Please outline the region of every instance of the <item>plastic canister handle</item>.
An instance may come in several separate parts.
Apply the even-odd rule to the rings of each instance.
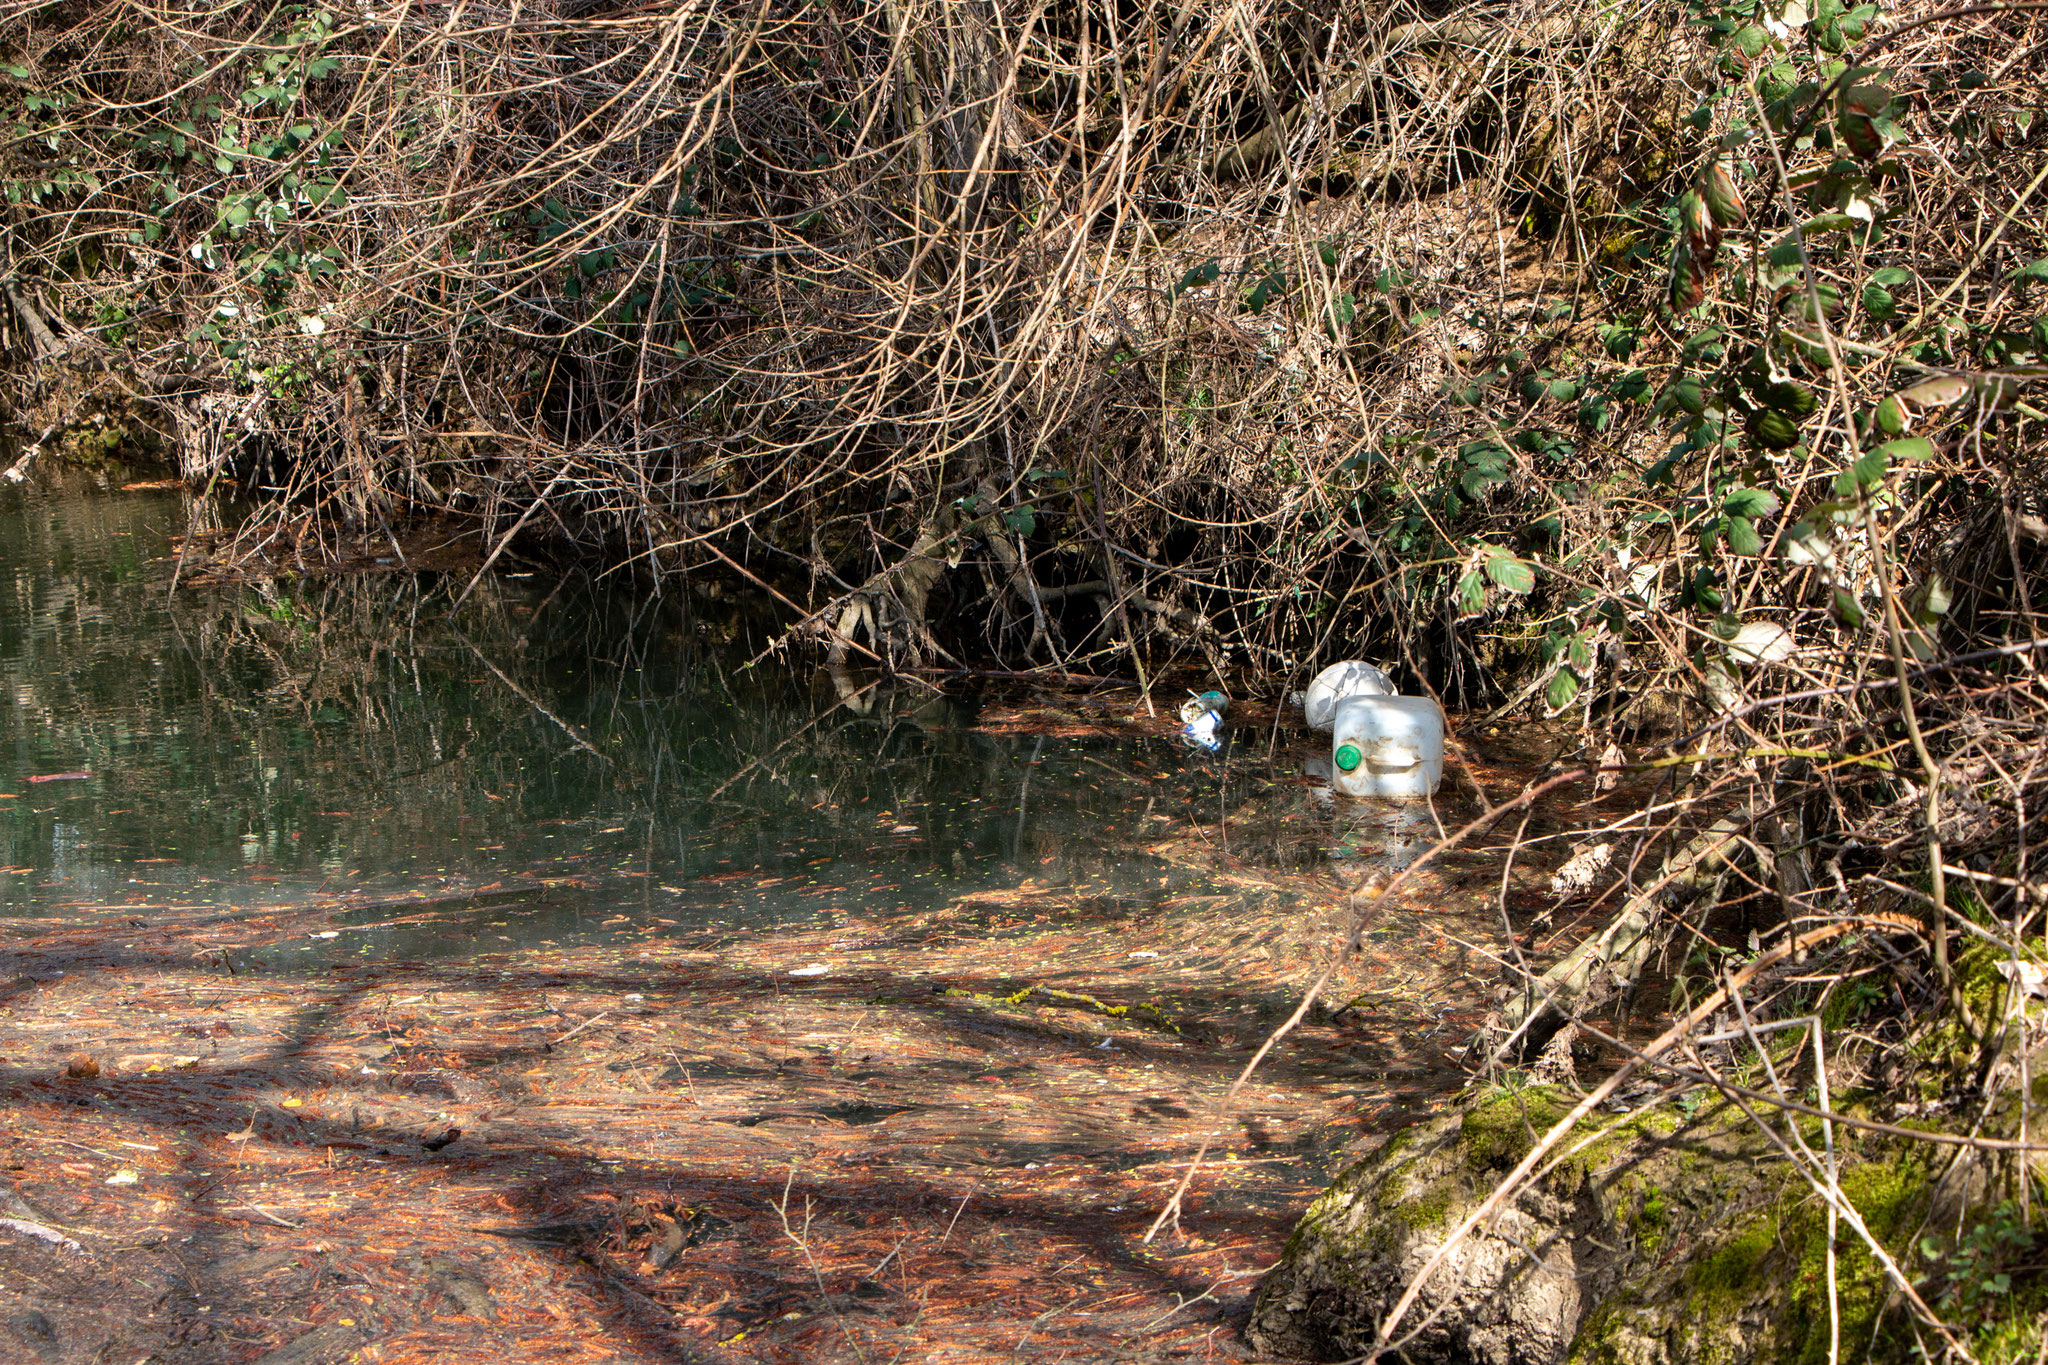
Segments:
[[[1336,767],[1347,773],[1355,770],[1361,765],[1363,758],[1361,751],[1353,744],[1347,743],[1336,748],[1333,757]]]

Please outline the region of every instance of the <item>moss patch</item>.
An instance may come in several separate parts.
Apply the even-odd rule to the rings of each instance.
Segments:
[[[1562,1090],[1545,1085],[1532,1085],[1503,1090],[1481,1099],[1465,1114],[1461,1127],[1461,1138],[1468,1163],[1477,1169],[1508,1168],[1525,1157],[1542,1135],[1570,1112],[1572,1104]]]

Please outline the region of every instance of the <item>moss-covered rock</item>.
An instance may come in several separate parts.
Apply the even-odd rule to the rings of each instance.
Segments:
[[[1585,1122],[1551,1170],[1492,1225],[1479,1228],[1456,1249],[1403,1322],[1405,1361],[1495,1365],[1736,1365],[1828,1359],[1827,1224],[1825,1204],[1772,1143],[1732,1105],[1709,1101],[1684,1117],[1670,1110]],[[1543,1086],[1487,1094],[1465,1110],[1410,1130],[1346,1171],[1312,1207],[1256,1299],[1249,1337],[1264,1351],[1298,1358],[1341,1360],[1369,1353],[1385,1315],[1442,1240],[1570,1107],[1569,1097]],[[1874,1236],[1904,1261],[1931,1196],[1926,1149],[1908,1142],[1856,1148],[1840,1131],[1842,1189]],[[1835,1307],[1844,1357],[1886,1359],[1907,1349],[1901,1321],[1882,1317],[1894,1293],[1883,1267],[1844,1221],[1835,1235]]]

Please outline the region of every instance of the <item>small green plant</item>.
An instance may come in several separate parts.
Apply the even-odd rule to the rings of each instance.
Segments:
[[[1940,1239],[1929,1235],[1921,1240],[1921,1253],[1936,1268],[1931,1278],[1940,1306],[1973,1331],[1997,1319],[2012,1301],[2016,1276],[2037,1269],[2031,1263],[2040,1238],[2025,1220],[2019,1207],[2008,1199],[1986,1213],[1945,1253]]]

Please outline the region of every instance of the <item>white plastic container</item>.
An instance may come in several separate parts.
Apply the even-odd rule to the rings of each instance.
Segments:
[[[1354,660],[1331,665],[1316,676],[1303,695],[1303,707],[1306,721],[1313,730],[1332,728],[1337,704],[1348,697],[1393,695],[1396,690],[1389,676],[1371,663]]]
[[[1392,798],[1420,798],[1432,794],[1442,778],[1445,724],[1441,708],[1430,698],[1403,696],[1351,696],[1336,704],[1332,743],[1333,789],[1346,795]]]

